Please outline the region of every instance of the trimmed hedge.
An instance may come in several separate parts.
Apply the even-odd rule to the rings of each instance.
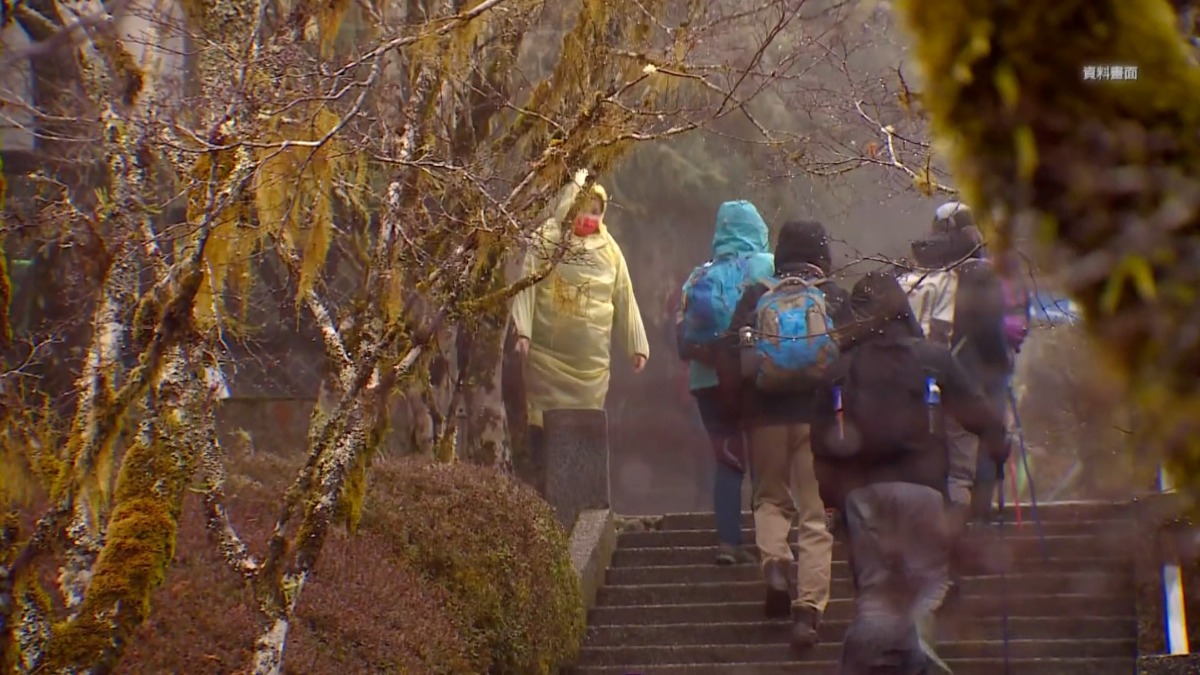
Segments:
[[[483,656],[488,663],[485,672],[507,675],[545,675],[575,660],[582,642],[586,617],[577,575],[570,562],[566,538],[550,507],[529,487],[491,469],[462,464],[437,464],[414,459],[372,470],[363,528],[387,533],[393,554],[407,561],[453,598],[454,614],[470,622],[472,653]]]
[[[495,471],[464,465],[430,465],[415,461],[383,463],[371,471],[363,519],[357,535],[333,533],[303,594],[287,641],[285,672],[295,675],[340,675],[363,672],[457,675],[488,672],[504,675],[542,675],[570,662],[578,652],[584,630],[584,612],[577,579],[569,560],[565,538],[548,506],[532,491]],[[185,503],[175,561],[154,597],[150,619],[137,636],[116,672],[130,675],[172,672],[218,675],[243,669],[250,657],[258,621],[252,594],[226,566],[207,536],[199,500],[190,496]],[[259,555],[272,528],[279,498],[300,462],[259,453],[230,467],[230,509],[241,534]]]

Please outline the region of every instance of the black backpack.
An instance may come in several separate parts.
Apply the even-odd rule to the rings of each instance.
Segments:
[[[841,458],[881,458],[902,452],[941,433],[941,391],[935,374],[922,365],[915,348],[921,341],[917,339],[875,340],[857,346],[847,356],[848,362],[833,382],[830,394],[835,400],[821,407],[834,410],[835,427],[827,432],[826,455]]]

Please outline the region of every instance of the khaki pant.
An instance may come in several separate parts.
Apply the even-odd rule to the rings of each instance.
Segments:
[[[976,479],[978,455],[978,438],[966,430],[951,416],[945,418],[946,440],[949,446],[948,498],[952,505],[966,508],[971,502]]]
[[[788,540],[792,521],[798,519],[799,570],[796,582],[797,594],[795,604],[823,612],[829,600],[833,538],[826,525],[825,508],[820,496],[814,471],[810,440],[810,427],[806,424],[757,426],[750,431],[752,475],[754,483],[753,502],[756,541],[764,564],[772,560],[794,561]]]

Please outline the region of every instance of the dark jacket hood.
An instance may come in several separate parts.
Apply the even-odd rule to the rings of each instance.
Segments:
[[[845,330],[842,347],[846,349],[870,340],[882,338],[893,339],[916,337],[924,337],[920,326],[912,312],[907,296],[895,277],[881,272],[873,272],[866,275],[856,283],[850,295],[850,304],[855,322]]]
[[[784,223],[778,235],[775,254],[776,268],[781,273],[801,271],[808,266],[815,266],[825,275],[830,274],[831,262],[831,252],[826,229],[820,222],[797,220]]]
[[[972,227],[938,232],[926,238],[911,243],[913,258],[918,266],[929,269],[942,269],[965,259],[983,257],[982,236],[978,228]]]

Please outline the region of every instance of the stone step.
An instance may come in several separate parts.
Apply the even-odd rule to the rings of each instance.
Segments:
[[[571,675],[837,675],[837,664],[833,660],[806,662],[788,660],[771,663],[735,663],[599,666],[576,668]],[[1134,669],[1132,658],[1095,659],[1083,658],[1048,658],[1044,659],[1010,659],[1008,672],[1018,675],[1129,675]],[[997,675],[1006,672],[1004,661],[1000,659],[976,659],[955,660],[950,663],[955,675]]]
[[[734,623],[691,623],[652,625],[627,625],[593,626],[588,629],[587,642],[588,647],[675,645],[706,645],[784,643],[790,638],[791,623],[787,620],[760,620]],[[1011,617],[1008,622],[1009,639],[1031,639],[1051,637],[1058,639],[1125,639],[1133,635],[1136,627],[1134,617]],[[994,640],[1003,638],[1003,619],[988,617],[945,621],[938,623],[940,639]],[[844,619],[821,621],[819,632],[823,642],[840,643],[850,622]]]
[[[1116,575],[1088,573],[1070,574],[1034,574],[968,577],[962,580],[962,592],[967,596],[998,595],[1005,592],[1019,592],[1026,595],[1076,594],[1097,597],[1112,597],[1133,596],[1133,575]],[[683,583],[628,585],[607,585],[599,589],[596,604],[610,606],[684,604],[700,604],[762,600],[765,586],[760,580],[706,583]],[[852,597],[854,593],[853,583],[848,577],[833,580],[831,591],[833,597]]]
[[[688,664],[776,662],[795,659],[786,640],[769,644],[671,645],[601,647],[584,647],[579,661],[579,665],[665,664]],[[1007,653],[1011,659],[1033,659],[1071,656],[1077,658],[1136,658],[1136,640],[1132,635],[1124,639],[1062,640],[1008,640]],[[1002,640],[963,641],[938,645],[937,652],[944,659],[969,658],[1003,660],[1006,647]],[[820,643],[799,661],[830,661],[839,658],[841,643]]]
[[[627,532],[618,535],[618,547],[625,548],[679,547],[713,545],[717,542],[715,530],[710,526],[694,529],[680,529]],[[1046,522],[1042,528],[1042,534],[1048,541],[1058,537],[1120,537],[1125,540],[1131,533],[1132,523],[1127,521]],[[1036,528],[1009,526],[1004,536],[1015,541],[1037,540],[1038,532]],[[1000,537],[997,527],[973,532],[974,537]],[[742,541],[748,543],[755,542],[754,528],[743,528]],[[788,539],[795,541],[796,534],[794,529]]]
[[[759,565],[745,564],[733,566],[714,565],[711,558],[703,564],[670,566],[622,567],[610,568],[606,575],[606,583],[612,585],[733,582],[758,580],[761,576]],[[1064,574],[1082,572],[1127,575],[1132,574],[1129,562],[1104,558],[1071,560],[1053,559],[1045,561],[1036,556],[1031,558],[1021,558],[1013,561],[1013,565],[1008,571],[1014,575],[1025,573],[1047,573]],[[832,566],[833,579],[850,579],[849,564],[844,560],[836,560]],[[797,564],[792,564],[792,574],[795,575]]]
[[[1134,602],[1132,593],[1125,597],[1097,597],[1090,595],[1030,595],[1021,593],[1019,589],[1013,589],[1005,599],[991,596],[964,596],[954,613],[973,616],[1001,616],[1007,606],[1009,617],[1132,617],[1134,613]],[[687,623],[700,619],[712,623],[752,622],[763,620],[763,606],[761,588],[759,593],[750,600],[739,602],[717,602],[685,604],[598,606],[590,610],[588,626],[623,625],[657,625]],[[849,620],[854,616],[853,599],[839,597],[831,600],[826,608],[825,619],[830,621]]]
[[[711,563],[715,560],[715,533],[706,543],[689,546],[631,546],[624,542],[615,551],[611,567],[630,567],[691,565]],[[1046,555],[1051,559],[1062,560],[1083,560],[1105,558],[1125,560],[1131,559],[1132,553],[1128,545],[1128,539],[1121,540],[1090,536],[1047,536],[1044,543]],[[1007,536],[1003,543],[1004,549],[1000,549],[1001,542],[982,540],[978,543],[994,555],[1005,549],[1009,552],[1002,557],[1008,559],[1040,559],[1043,543],[1036,537],[1017,538]],[[844,543],[836,542],[834,546],[834,560],[846,560],[846,548]],[[797,547],[793,543],[792,548],[794,553]]]
[[[1055,503],[1038,503],[1038,514],[1044,524],[1057,521],[1067,522],[1118,519],[1124,519],[1130,511],[1130,503],[1086,502],[1057,502]],[[713,528],[714,517],[712,512],[670,513],[663,516],[659,528],[663,530],[683,529],[687,530]],[[1022,504],[1023,527],[1033,529],[1032,510],[1029,504]],[[741,518],[743,527],[753,527],[752,512],[744,511]],[[1015,509],[1010,505],[1005,508],[1006,519],[1015,526]]]

